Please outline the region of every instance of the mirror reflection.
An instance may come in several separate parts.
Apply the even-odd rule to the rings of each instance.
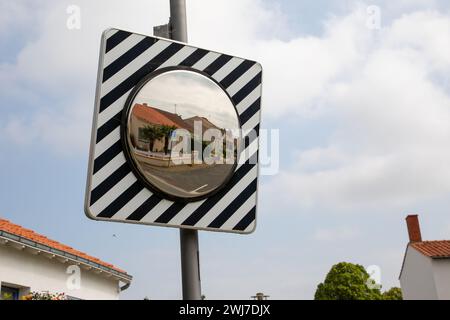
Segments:
[[[200,73],[184,70],[174,70],[159,74],[146,82],[137,93],[129,111],[127,129],[130,154],[142,177],[156,189],[174,197],[193,200],[208,195],[223,185],[233,173],[239,154],[240,143],[239,120],[235,109],[227,94],[213,81]]]

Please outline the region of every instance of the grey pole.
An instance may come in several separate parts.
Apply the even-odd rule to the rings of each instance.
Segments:
[[[180,229],[180,240],[181,262],[183,300],[201,300],[201,286],[199,260],[199,250],[198,233],[196,230]],[[184,0],[170,0],[170,19],[169,26],[171,37],[171,39],[187,43],[188,39],[187,34],[186,1]]]
[[[170,23],[171,35],[171,39],[187,43],[188,42],[187,33],[187,27],[186,4],[186,0],[170,0],[170,16],[171,14],[169,25]]]
[[[181,258],[182,282],[183,300],[201,300],[201,286],[199,264],[199,253],[198,232],[195,230],[180,229],[180,242]]]

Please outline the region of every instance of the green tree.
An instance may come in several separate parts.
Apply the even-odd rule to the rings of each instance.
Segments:
[[[174,126],[162,125],[160,128],[160,132],[162,136],[162,137],[160,138],[165,137],[165,140],[164,151],[167,155],[168,151],[168,148],[170,139],[173,131],[177,129],[178,128]]]
[[[160,127],[152,126],[145,126],[142,131],[143,137],[144,139],[149,141],[149,145],[150,151],[154,151],[153,150],[154,141],[163,137],[164,137],[164,133],[162,131]]]
[[[379,288],[372,286],[373,282],[370,278],[369,275],[363,266],[350,263],[342,262],[333,266],[327,275],[325,281],[318,285],[315,295],[315,300],[380,300],[383,298]]]
[[[383,300],[403,300],[402,292],[400,288],[396,287],[394,287],[389,290],[383,293],[382,298],[383,296]]]
[[[11,300],[13,299],[13,295],[10,293],[2,293],[0,296],[0,300]]]

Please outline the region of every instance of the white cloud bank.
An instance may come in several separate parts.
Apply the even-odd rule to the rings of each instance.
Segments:
[[[12,32],[16,32],[16,37],[28,41],[19,49],[13,62],[0,62],[0,84],[2,88],[2,98],[11,103],[22,106],[22,108],[9,108],[3,107],[0,128],[4,138],[26,146],[40,145],[66,157],[87,153],[90,134],[97,72],[99,46],[102,31],[112,26],[143,33],[150,33],[153,25],[163,23],[169,13],[164,1],[156,1],[152,3],[143,0],[133,2],[133,6],[124,5],[122,1],[79,1],[75,4],[81,9],[81,29],[69,30],[65,25],[70,15],[65,11],[71,3],[40,1],[39,6],[31,5],[25,1],[19,1],[12,3],[1,2],[2,14],[6,17],[21,17],[17,21],[13,19],[2,20],[2,26]],[[10,43],[9,37],[1,33],[0,40]],[[25,111],[22,102],[27,106]]]
[[[320,205],[349,209],[363,205],[385,205],[402,206],[424,200],[442,197],[450,193],[450,148],[450,90],[448,79],[450,68],[450,15],[431,11],[423,11],[403,16],[379,31],[371,31],[362,27],[363,11],[357,11],[344,18],[335,20],[329,24],[328,35],[323,38],[310,40],[302,39],[297,41],[312,41],[322,48],[314,55],[312,45],[305,45],[301,57],[306,55],[304,51],[310,51],[310,64],[304,63],[294,71],[287,68],[280,83],[293,83],[280,94],[283,108],[270,111],[275,116],[299,116],[316,117],[333,115],[338,128],[329,136],[327,145],[304,150],[297,150],[296,163],[285,170],[266,187],[266,193],[284,189],[284,200],[297,207]],[[310,78],[310,86],[301,85]],[[300,73],[299,79],[294,81],[296,72]],[[318,75],[312,76],[317,68]]]

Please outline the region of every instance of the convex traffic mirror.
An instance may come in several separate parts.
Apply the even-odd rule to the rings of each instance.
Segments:
[[[258,189],[258,163],[262,89],[262,66],[256,61],[178,42],[114,28],[103,31],[101,40],[95,103],[89,157],[88,176],[86,185],[85,212],[88,217],[95,220],[245,234],[252,233],[256,229]]]
[[[227,94],[215,81],[199,72],[182,69],[171,69],[148,76],[135,88],[128,101],[122,134],[122,138],[126,146],[127,156],[130,160],[138,177],[152,190],[166,197],[177,200],[194,201],[207,197],[216,192],[229,180],[235,170],[240,149],[240,123],[235,107]]]

